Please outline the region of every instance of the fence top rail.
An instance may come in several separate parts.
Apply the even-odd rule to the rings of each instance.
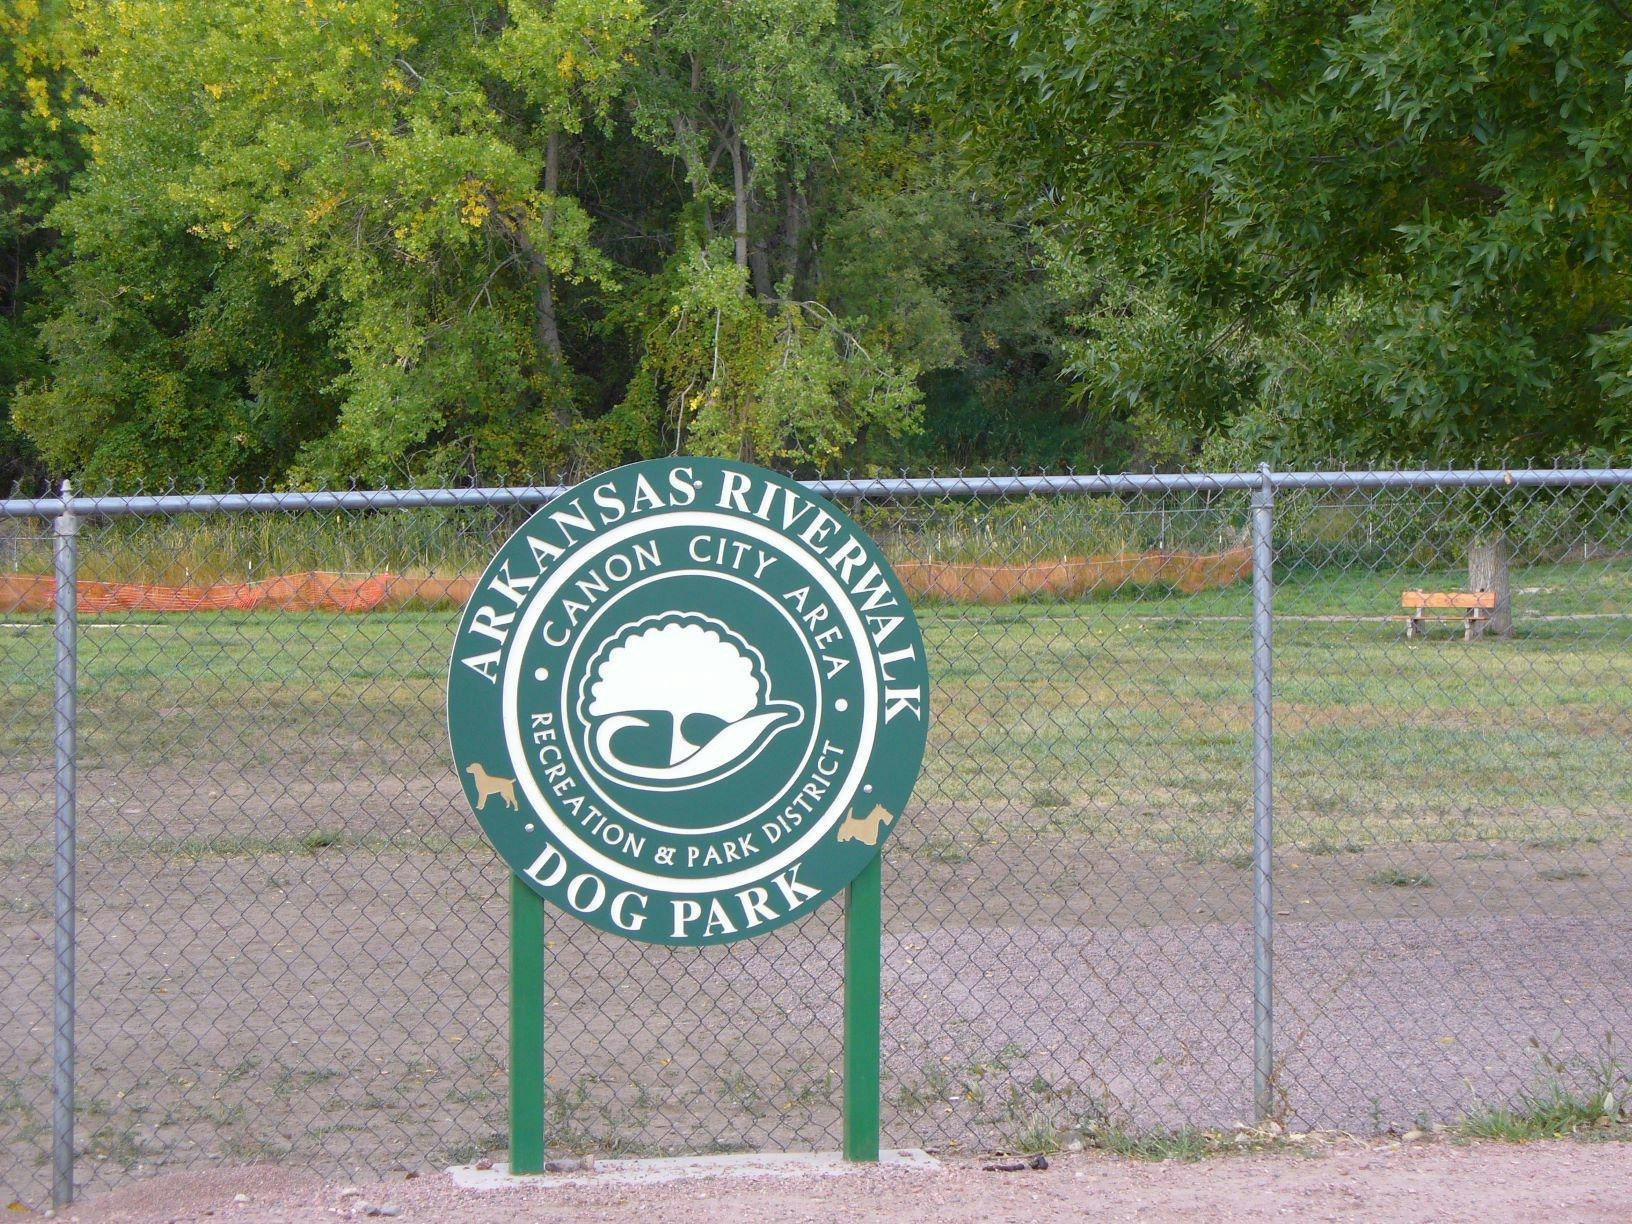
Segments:
[[[870,499],[935,496],[955,497],[1241,491],[1266,488],[1331,490],[1526,487],[1632,486],[1632,468],[1516,469],[1334,470],[1275,472],[1266,468],[1251,472],[1012,475],[958,474],[916,477],[846,477],[803,481],[812,490],[828,497]],[[19,498],[0,500],[0,518],[55,518],[71,507],[76,516],[142,516],[175,514],[390,510],[435,507],[508,507],[546,504],[566,489],[560,484],[474,488],[391,489],[300,492],[196,493]]]

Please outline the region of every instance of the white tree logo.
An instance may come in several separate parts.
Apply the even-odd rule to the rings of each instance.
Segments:
[[[793,702],[771,700],[769,678],[762,654],[718,620],[696,613],[676,612],[639,620],[603,644],[586,673],[579,705],[589,725],[588,741],[598,766],[610,776],[630,786],[652,790],[685,789],[718,780],[744,768],[782,731],[801,724],[805,711]],[[613,741],[624,730],[662,727],[670,738],[666,758],[653,763],[635,763],[621,756]],[[702,714],[721,725],[701,744],[689,740],[687,722]]]

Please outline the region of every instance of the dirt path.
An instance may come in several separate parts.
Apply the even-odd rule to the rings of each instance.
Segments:
[[[80,1183],[90,1192],[186,1166],[279,1160],[320,1170],[433,1169],[503,1147],[506,1124],[502,891],[485,848],[415,855],[351,841],[319,850],[124,860],[91,847],[81,854]],[[1225,1126],[1251,1117],[1251,951],[1246,870],[1124,848],[1095,854],[1058,842],[1037,893],[986,848],[950,864],[898,855],[904,901],[892,905],[885,955],[884,1118],[888,1142],[979,1150],[1019,1141],[1038,1125]],[[1558,1058],[1572,1076],[1605,1051],[1606,1033],[1632,1033],[1632,942],[1624,842],[1560,849],[1426,847],[1412,863],[1432,864],[1433,887],[1373,887],[1365,876],[1388,863],[1385,850],[1287,858],[1279,898],[1277,1052],[1289,1122],[1368,1134],[1512,1100]],[[832,908],[796,928],[736,948],[647,955],[572,922],[552,928],[551,1136],[557,1150],[639,1153],[810,1149],[837,1134],[838,912]],[[0,1068],[0,1202],[46,1198],[51,948],[49,908],[0,912],[0,1013],[29,1018],[12,1036],[17,1062]],[[32,895],[50,897],[44,868]]]
[[[270,1166],[177,1173],[138,1183],[83,1202],[65,1214],[80,1224],[167,1224],[208,1219],[248,1224],[381,1218],[409,1221],[640,1220],[648,1223],[751,1218],[792,1221],[867,1220],[1020,1221],[1060,1219],[1248,1221],[1279,1215],[1302,1220],[1429,1221],[1625,1221],[1632,1218],[1632,1143],[1559,1141],[1524,1145],[1339,1141],[1310,1154],[1291,1152],[1217,1158],[1192,1164],[1138,1162],[1096,1153],[1060,1157],[1045,1171],[994,1174],[971,1164],[951,1164],[935,1172],[875,1170],[821,1178],[688,1181],[659,1186],[559,1185],[479,1193],[458,1190],[444,1174],[353,1187]]]
[[[220,779],[192,765],[88,769],[79,902],[79,1178],[88,1193],[188,1166],[275,1161],[364,1177],[397,1167],[427,1172],[504,1146],[506,1121],[503,871],[462,812],[453,776],[405,768],[296,778],[237,768]],[[1125,844],[1117,829],[1179,827],[1153,808],[1095,809],[1096,824],[1060,829],[1084,813],[1014,805],[993,816],[974,804],[930,806],[890,844],[884,972],[884,1114],[888,1142],[978,1151],[1088,1124],[1225,1127],[1253,1116],[1251,874],[1244,862],[1197,846]],[[1510,1101],[1561,1060],[1572,1078],[1632,1028],[1632,869],[1623,812],[1588,839],[1575,813],[1535,812],[1535,841],[1334,842],[1324,854],[1287,845],[1277,877],[1276,1057],[1288,1123],[1369,1134]],[[688,951],[637,948],[567,920],[550,925],[551,1141],[556,1150],[630,1154],[809,1149],[837,1134],[840,910],[834,907],[751,945]],[[16,1019],[0,1036],[0,1202],[47,1197],[52,950],[49,821],[25,818],[16,795],[43,794],[52,778],[36,770],[0,808],[0,1016]]]

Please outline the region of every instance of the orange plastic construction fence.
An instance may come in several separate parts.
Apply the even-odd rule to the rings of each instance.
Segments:
[[[404,607],[460,608],[475,589],[476,577],[410,576],[386,573],[364,576],[312,571],[252,581],[183,586],[83,580],[78,584],[78,606],[82,614],[121,612],[318,611],[353,613]],[[1251,575],[1251,550],[1242,548],[1214,554],[1156,552],[1007,565],[906,561],[896,563],[895,570],[911,596],[952,602],[1002,604],[1040,596],[1070,599],[1123,586],[1166,585],[1188,593],[1229,585]],[[52,609],[56,584],[48,575],[0,574],[0,613],[39,613]]]
[[[911,595],[965,603],[1002,604],[1040,596],[1074,600],[1090,593],[1113,591],[1121,586],[1167,586],[1189,593],[1230,585],[1251,575],[1251,549],[1241,548],[1214,554],[1151,552],[1087,558],[1073,558],[1019,565],[963,564],[909,561],[896,563],[895,571]]]
[[[314,571],[249,582],[223,582],[206,585],[171,586],[146,583],[81,580],[78,584],[78,606],[81,613],[136,612],[291,611],[363,612],[423,602],[432,606],[461,606],[474,588],[475,578],[415,578],[387,574],[356,576]],[[50,576],[0,575],[0,609],[12,612],[41,612],[53,607],[56,583]]]

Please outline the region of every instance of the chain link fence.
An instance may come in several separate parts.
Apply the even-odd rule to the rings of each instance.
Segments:
[[[1290,1127],[1381,1131],[1515,1103],[1547,1076],[1583,1088],[1625,1077],[1617,1039],[1632,1031],[1632,773],[1632,471],[871,479],[822,484],[881,542],[916,598],[935,682],[930,750],[914,802],[885,855],[884,1114],[887,1143],[980,1150],[1271,1118]],[[447,653],[471,578],[549,489],[10,501],[0,508],[0,762],[0,1187],[37,1205],[64,1194],[69,1082],[79,1192],[186,1165],[274,1160],[356,1171],[441,1166],[505,1148],[505,873],[468,814],[447,755],[442,705]],[[549,929],[549,1144],[613,1155],[834,1146],[839,1117],[840,906],[763,939],[721,948],[671,949],[620,942],[558,915]],[[1426,607],[1421,637],[1405,631],[1425,597],[1483,591],[1491,607]],[[77,566],[77,585],[53,583],[53,547]],[[71,976],[75,1015],[52,1010]],[[70,638],[63,592],[78,596]]]

